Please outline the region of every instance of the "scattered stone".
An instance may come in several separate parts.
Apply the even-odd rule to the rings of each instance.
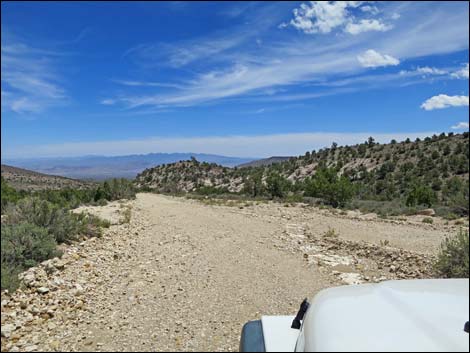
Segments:
[[[12,333],[16,328],[13,324],[7,324],[2,326],[1,327],[1,337],[9,338]]]
[[[45,287],[39,287],[37,290],[37,292],[41,294],[45,294],[49,292],[49,288]]]
[[[23,283],[28,287],[31,287],[32,285],[35,281],[35,275],[32,273],[26,273],[22,278]]]

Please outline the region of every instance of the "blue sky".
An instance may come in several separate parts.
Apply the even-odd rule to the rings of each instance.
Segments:
[[[1,96],[2,122],[2,158],[89,155],[115,155],[156,152],[200,152],[249,157],[299,154],[337,142],[347,144],[361,142],[371,134],[383,142],[447,131],[467,131],[469,115],[468,82],[469,2],[339,2],[196,2],[95,2],[2,2]]]

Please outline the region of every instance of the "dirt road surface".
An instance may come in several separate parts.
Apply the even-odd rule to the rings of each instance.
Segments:
[[[374,244],[387,240],[392,248],[400,248],[420,252],[425,258],[433,253],[445,235],[453,232],[452,227],[406,222],[383,221],[351,214],[340,217],[321,210],[301,206],[287,207],[275,203],[235,207],[206,205],[197,201],[152,194],[138,194],[137,199],[128,203],[131,213],[130,223],[112,225],[102,238],[88,240],[67,249],[63,258],[65,269],[48,276],[51,292],[27,296],[21,293],[14,303],[19,303],[23,295],[28,301],[21,312],[16,304],[2,303],[2,325],[11,322],[18,326],[7,342],[2,336],[2,350],[163,351],[237,351],[242,326],[247,320],[259,319],[261,315],[295,314],[303,297],[311,297],[321,289],[346,282],[355,268],[365,267],[356,253],[351,254],[342,241],[364,241]],[[119,223],[115,216],[123,207],[116,203],[92,210]],[[320,237],[333,228],[332,242],[314,247],[304,245],[312,238]],[[45,308],[53,304],[55,312],[49,316],[28,313],[31,307]],[[341,271],[343,267],[349,267],[345,277]]]

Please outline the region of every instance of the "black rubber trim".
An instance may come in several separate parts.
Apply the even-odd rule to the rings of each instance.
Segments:
[[[265,352],[265,348],[264,339],[261,320],[257,320],[255,321],[251,321],[245,324],[242,330],[240,344],[240,352]]]

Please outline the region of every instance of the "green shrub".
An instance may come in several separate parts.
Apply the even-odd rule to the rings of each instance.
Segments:
[[[469,232],[461,229],[454,237],[446,238],[442,244],[438,257],[434,265],[437,272],[441,275],[448,278],[469,278]]]
[[[297,194],[293,194],[291,195],[287,195],[284,199],[285,203],[286,202],[294,203],[303,202],[303,197],[301,195]]]
[[[195,193],[202,195],[218,195],[226,193],[230,193],[229,192],[227,188],[219,188],[212,186],[204,186],[197,188],[195,191]]]
[[[109,201],[112,201],[122,199],[135,199],[136,193],[136,189],[133,183],[126,179],[123,178],[119,179],[113,179],[109,181],[106,181],[96,189],[93,199],[97,202],[102,199]]]
[[[276,172],[271,172],[266,179],[266,188],[272,199],[277,197],[280,198],[284,197],[285,193],[289,191],[290,183],[289,181],[278,173]]]
[[[448,213],[443,216],[444,219],[449,220],[455,220],[459,218],[459,216],[451,212]]]
[[[42,200],[45,200],[53,204],[62,208],[72,209],[77,207],[83,204],[88,204],[92,202],[94,198],[95,190],[93,189],[84,190],[80,189],[68,189],[54,190],[42,190],[33,192],[30,196],[38,197]]]
[[[354,196],[355,190],[351,182],[344,176],[339,177],[335,169],[329,168],[322,168],[317,170],[316,174],[305,182],[305,196],[322,198],[326,203],[334,207],[343,206]]]
[[[100,199],[94,203],[98,206],[106,206],[108,202],[104,199]]]
[[[19,263],[27,267],[33,266],[38,263],[56,255],[56,243],[54,237],[48,233],[46,229],[29,223],[21,223],[12,225],[2,225],[1,230],[1,245],[2,263],[12,264],[13,263]]]
[[[429,187],[424,185],[415,185],[409,193],[406,200],[406,205],[411,206],[424,205],[430,207],[436,202],[436,195],[433,190]]]
[[[1,214],[5,214],[4,213],[6,209],[9,204],[15,204],[21,197],[20,193],[18,192],[13,188],[5,181],[3,177],[1,177]]]
[[[2,263],[1,268],[1,288],[2,290],[6,289],[10,291],[14,291],[19,285],[19,283],[18,274],[23,271],[20,268],[11,266],[3,265]]]
[[[77,239],[81,235],[89,237],[101,235],[100,227],[109,227],[109,222],[92,215],[82,213],[80,214],[75,214],[68,210],[36,197],[28,197],[21,200],[14,207],[7,209],[7,224],[13,224],[28,223],[46,229],[49,234],[52,235],[57,243],[68,243]]]
[[[8,288],[13,290],[17,284],[17,278],[18,273],[47,259],[59,255],[56,249],[56,243],[54,237],[44,228],[28,223],[21,223],[12,225],[2,224],[1,231],[1,245],[2,289]]]
[[[424,218],[423,218],[422,222],[425,223],[429,224],[433,224],[433,219],[428,217]]]
[[[34,197],[29,197],[19,201],[16,206],[8,211],[7,216],[7,220],[9,224],[29,223],[47,229],[48,233],[51,234],[58,243],[67,242],[74,240],[81,230],[80,217],[71,213],[66,209],[61,208],[47,201]]]

